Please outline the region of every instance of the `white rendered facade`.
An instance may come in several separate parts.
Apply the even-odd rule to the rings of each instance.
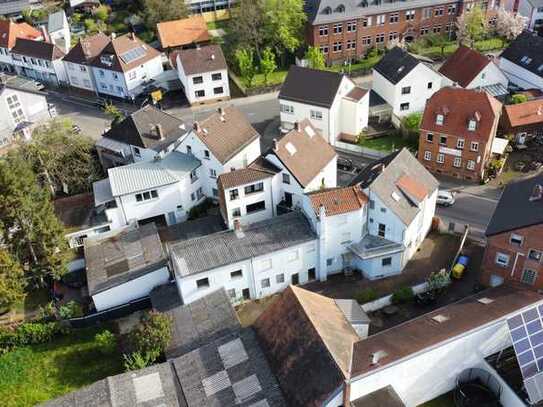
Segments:
[[[519,0],[518,9],[518,13],[527,19],[526,25],[529,30],[535,31],[539,29],[543,26],[543,2],[536,0]]]
[[[68,80],[63,61],[59,58],[51,61],[23,55],[16,54],[12,54],[12,58],[17,74],[34,79],[38,81],[48,83],[56,86],[63,84],[68,83]]]
[[[177,56],[177,70],[178,76],[184,88],[186,97],[191,105],[216,100],[224,100],[230,98],[230,93],[228,77],[228,73],[226,69],[187,75],[184,70],[181,62],[179,56]]]
[[[70,86],[82,89],[89,91],[95,91],[94,79],[92,75],[92,68],[83,64],[77,64],[72,62],[64,61],[65,68]]]

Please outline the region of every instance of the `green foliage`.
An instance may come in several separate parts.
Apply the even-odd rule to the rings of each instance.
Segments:
[[[141,353],[139,352],[134,352],[130,354],[123,354],[125,372],[126,371],[130,371],[139,370],[151,365],[157,359],[158,355],[150,352]]]
[[[95,9],[93,15],[99,20],[103,22],[104,22],[108,19],[109,13],[109,8],[105,5],[101,5]]]
[[[143,6],[145,19],[145,23],[149,30],[156,30],[156,24],[162,21],[166,21],[180,19],[187,17],[190,14],[186,2],[183,0],[143,0]]]
[[[40,321],[44,322],[48,321],[52,321],[56,319],[56,309],[53,302],[51,301],[49,302],[43,306],[39,306],[38,310],[37,319]]]
[[[411,287],[400,287],[394,291],[392,295],[391,302],[394,304],[401,304],[410,302],[414,299],[414,295],[413,291]]]
[[[40,182],[50,187],[52,191],[63,191],[70,194],[85,192],[91,190],[93,182],[102,178],[102,169],[99,163],[93,140],[89,137],[82,134],[74,134],[71,120],[56,119],[46,124],[38,127],[33,132],[32,141],[24,144],[15,152],[31,165]]]
[[[309,68],[322,70],[325,69],[325,58],[323,54],[318,47],[310,46],[306,52],[304,57],[308,62],[308,66]]]
[[[197,219],[203,217],[207,215],[208,211],[213,205],[212,201],[210,199],[206,199],[201,203],[193,207],[189,210],[188,216],[188,220],[192,220]]]
[[[286,51],[293,53],[302,43],[303,39],[303,31],[307,17],[304,10],[304,0],[263,0],[264,25],[262,28],[265,33],[267,46],[272,46],[280,53]]]
[[[68,333],[70,330],[63,326],[58,322],[29,322],[19,325],[15,330],[11,330],[4,328],[0,328],[0,353],[5,352],[17,347],[29,345],[42,344],[51,341],[54,337]]]
[[[115,352],[117,348],[117,338],[113,333],[108,330],[103,330],[105,331],[95,334],[95,340],[100,350],[104,354],[111,354]]]
[[[104,107],[103,110],[106,115],[111,119],[111,124],[113,125],[118,123],[122,121],[125,117],[124,115],[119,108],[112,103],[111,102],[107,102]]]
[[[75,12],[77,13],[73,13],[71,17],[71,22],[74,23],[78,23],[82,21],[83,15],[80,13],[79,13]]]
[[[155,355],[155,359],[162,353],[163,353],[170,342],[172,337],[172,319],[167,315],[162,313],[150,311],[143,316],[139,326],[130,332],[130,342],[134,351],[139,353],[144,356]]]
[[[238,49],[235,53],[235,57],[240,75],[245,82],[248,87],[252,86],[253,79],[256,73],[254,62],[253,51],[250,49]]]
[[[524,94],[513,94],[511,98],[511,104],[517,104],[524,103],[528,101],[528,97]]]
[[[58,311],[60,319],[68,319],[75,318],[83,316],[83,313],[81,305],[77,302],[72,300],[63,305],[60,306]]]
[[[378,298],[378,295],[376,290],[370,287],[369,287],[362,290],[358,293],[355,296],[355,298],[359,304],[362,304],[373,301]]]
[[[42,285],[46,276],[58,279],[66,272],[69,255],[68,247],[63,226],[55,215],[48,191],[40,186],[29,162],[23,158],[21,154],[10,154],[0,161],[0,230],[4,244],[12,256],[27,267],[30,280],[33,284]],[[69,171],[61,165],[59,170]]]
[[[0,310],[9,308],[24,299],[25,295],[26,280],[24,278],[24,273],[22,268],[16,259],[14,259],[10,253],[4,249],[0,249]]]
[[[487,32],[487,22],[485,12],[480,6],[476,5],[469,10],[463,13],[457,20],[457,35],[460,41],[468,44],[469,46],[474,47],[475,42],[483,38],[483,37]]]
[[[450,275],[445,269],[440,271],[431,273],[427,280],[429,290],[434,292],[438,292],[446,288],[451,282]]]
[[[402,119],[402,124],[406,129],[410,131],[414,131],[418,132],[419,131],[422,120],[422,113],[418,112],[414,113],[412,113],[406,116]]]
[[[265,83],[268,84],[268,77],[277,69],[277,65],[275,61],[275,54],[270,48],[266,48],[263,52],[262,57],[260,61],[260,70],[264,77]]]
[[[228,29],[234,44],[234,48],[238,49],[242,48],[254,50],[259,57],[261,50],[264,45],[265,39],[263,27],[264,25],[263,0],[240,0],[238,6],[232,9],[232,17],[228,23]]]

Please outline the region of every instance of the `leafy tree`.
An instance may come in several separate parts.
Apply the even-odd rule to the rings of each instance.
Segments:
[[[232,17],[229,21],[229,31],[231,32],[232,38],[238,49],[240,48],[251,49],[255,52],[259,60],[264,42],[264,32],[263,27],[264,23],[263,4],[263,0],[241,0],[238,5],[232,11]]]
[[[150,311],[144,315],[140,324],[137,328],[130,333],[130,341],[135,352],[138,352],[142,355],[156,355],[155,359],[162,353],[163,353],[170,342],[172,337],[172,319],[167,315],[162,313]]]
[[[57,119],[35,129],[30,143],[23,144],[15,153],[21,155],[31,166],[41,182],[50,187],[53,192],[63,190],[70,193],[78,193],[90,190],[93,182],[101,178],[102,170],[98,161],[93,140],[83,134],[73,134],[73,123],[69,120],[63,120]]]
[[[526,18],[521,15],[517,13],[508,12],[502,8],[500,8],[497,15],[496,26],[496,31],[500,36],[504,37],[508,40],[512,40],[516,38],[524,29],[526,22]]]
[[[286,50],[293,53],[302,43],[303,39],[303,31],[307,18],[304,8],[304,0],[263,0],[264,27],[263,28],[266,35],[266,45],[276,48],[278,54],[282,54]]]
[[[96,21],[93,19],[88,18],[84,20],[85,31],[89,34],[93,34],[99,32],[106,31],[107,27],[107,26],[104,22],[100,20]]]
[[[266,48],[262,53],[262,57],[260,61],[260,71],[264,76],[264,80],[267,85],[268,82],[268,77],[277,69],[277,65],[275,59],[275,55],[270,48]]]
[[[412,113],[406,116],[402,121],[403,126],[408,130],[411,131],[419,131],[420,126],[422,119],[422,114],[417,112],[418,113]]]
[[[117,123],[121,121],[125,118],[124,114],[112,103],[106,103],[104,109],[103,109],[105,114],[110,117],[112,121],[111,123],[112,125]]]
[[[66,272],[68,259],[68,247],[63,226],[55,215],[48,191],[40,186],[30,164],[19,154],[9,154],[6,158],[0,162],[0,230],[3,242],[13,257],[28,270],[30,279],[33,283],[43,285],[45,278],[50,277],[58,279]]]
[[[474,6],[468,11],[459,16],[456,23],[457,29],[457,36],[461,43],[468,43],[470,47],[473,47],[476,41],[482,38],[487,31],[487,26],[485,13],[480,6]]]
[[[247,87],[251,87],[256,71],[254,63],[253,51],[250,49],[238,49],[235,53],[235,57],[238,67],[239,72],[242,78],[245,82]]]
[[[511,104],[517,104],[524,103],[528,101],[528,97],[526,95],[522,94],[514,94],[511,98]]]
[[[0,310],[8,308],[23,300],[25,296],[25,292],[24,291],[26,284],[23,270],[19,263],[13,258],[9,252],[3,249],[0,249]]]
[[[77,13],[73,13],[71,17],[71,22],[74,23],[78,23],[80,22],[82,18],[82,15],[83,14],[75,12]]]
[[[445,48],[451,43],[447,37],[447,36],[439,34],[433,34],[433,33],[426,36],[425,35],[425,40],[426,42],[429,46],[438,47],[440,48],[441,57],[443,58],[445,55]]]
[[[325,69],[325,58],[323,54],[318,47],[310,46],[305,54],[304,59],[308,61],[308,67],[314,69],[322,70]]]
[[[143,0],[143,5],[145,12],[145,22],[147,27],[151,30],[156,30],[156,24],[162,21],[166,21],[180,19],[187,17],[189,14],[189,10],[184,0]]]
[[[94,12],[94,16],[99,20],[105,22],[108,18],[109,14],[109,10],[107,6],[103,5],[100,5]]]

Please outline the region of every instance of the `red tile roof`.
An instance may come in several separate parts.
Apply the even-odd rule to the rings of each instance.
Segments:
[[[543,99],[536,99],[523,103],[512,105],[508,105],[504,107],[504,117],[509,123],[511,127],[516,127],[537,124],[543,124]]]
[[[345,98],[350,99],[351,99],[357,102],[361,100],[368,92],[368,90],[357,86],[352,89],[346,96],[345,94]]]
[[[491,141],[494,136],[493,131],[494,121],[499,117],[502,106],[499,101],[483,91],[477,90],[470,90],[457,87],[445,87],[434,94],[427,102],[422,121],[421,129],[430,132],[448,135],[453,135],[457,137],[464,137],[468,140],[472,140],[485,143]],[[468,120],[478,118],[477,128],[473,131],[468,130]],[[437,114],[444,114],[444,121],[443,125],[436,124],[436,118]]]
[[[218,181],[222,187],[222,188],[227,189],[247,184],[265,179],[270,178],[282,170],[278,168],[275,165],[264,158],[259,157],[246,168],[224,173],[218,177]]]
[[[355,211],[361,209],[368,201],[368,197],[364,193],[359,186],[348,186],[350,187],[338,188],[333,188],[315,192],[308,194],[312,205],[316,215],[319,217],[320,207],[324,206],[326,216],[332,216]]]
[[[415,179],[407,175],[403,175],[397,180],[396,184],[400,190],[410,197],[415,198],[419,202],[423,201],[426,197],[428,195],[428,191],[426,187]]]
[[[42,36],[41,32],[35,28],[26,23],[15,23],[10,20],[0,20],[0,47],[10,49],[14,46],[17,38],[28,39],[36,40]]]
[[[465,46],[460,46],[446,61],[439,70],[439,72],[454,82],[458,83],[462,87],[467,87],[476,77],[491,61],[490,59],[477,51]]]
[[[178,47],[195,43],[206,42],[210,40],[207,25],[204,19],[201,15],[194,15],[184,19],[163,22],[157,23],[157,31],[160,42],[163,49],[174,47]]]

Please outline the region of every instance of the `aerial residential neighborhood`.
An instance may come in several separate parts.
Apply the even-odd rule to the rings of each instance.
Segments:
[[[220,407],[510,407],[543,406],[543,2],[534,0],[104,0],[9,0],[0,4],[0,353],[0,406]]]

